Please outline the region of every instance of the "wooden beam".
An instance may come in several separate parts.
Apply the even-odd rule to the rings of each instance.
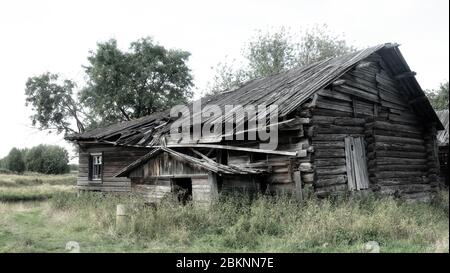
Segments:
[[[413,104],[424,101],[428,99],[426,96],[422,95],[423,96],[419,96],[414,98],[413,99],[408,101],[408,104]]]
[[[408,71],[410,72],[405,72],[394,76],[397,80],[401,79],[408,78],[416,76],[416,72],[412,71]]]
[[[368,67],[374,62],[360,62],[356,67],[356,69],[359,69]]]
[[[224,145],[208,144],[170,144],[165,147],[170,148],[205,148],[218,149],[231,150],[242,151],[260,153],[272,154],[289,156],[296,157],[294,156],[300,157],[304,154],[303,150],[296,152],[280,151],[272,150],[268,150],[252,148],[241,147]],[[151,146],[153,147],[148,147],[151,148],[155,148],[160,146]],[[306,149],[305,152],[306,154]]]
[[[347,81],[343,79],[340,79],[335,81],[332,83],[332,86],[338,86],[343,84]]]

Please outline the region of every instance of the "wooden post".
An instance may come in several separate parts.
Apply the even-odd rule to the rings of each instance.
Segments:
[[[125,228],[127,226],[128,218],[128,214],[127,210],[126,205],[122,204],[118,204],[116,208],[116,228],[117,230],[121,230]]]
[[[294,171],[293,173],[295,185],[296,193],[296,197],[298,201],[303,201],[303,195],[302,184],[300,171]]]

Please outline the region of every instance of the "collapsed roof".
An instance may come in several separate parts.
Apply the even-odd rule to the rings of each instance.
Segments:
[[[264,174],[265,170],[254,168],[248,168],[237,166],[231,164],[227,165],[221,164],[205,156],[200,154],[202,158],[196,158],[186,154],[178,152],[172,149],[165,147],[159,147],[154,149],[142,157],[137,160],[133,162],[123,169],[116,174],[115,177],[126,177],[130,173],[144,164],[153,158],[157,155],[164,152],[167,153],[175,159],[197,167],[200,167],[206,170],[214,172],[214,173],[223,174],[243,175],[248,174]]]
[[[266,77],[255,79],[247,82],[238,88],[201,99],[203,104],[217,105],[223,109],[227,105],[238,105],[244,107],[248,105],[278,105],[278,118],[285,118],[302,104],[306,102],[316,92],[326,87],[372,54],[376,53],[380,54],[387,65],[390,72],[397,80],[405,97],[409,102],[416,114],[425,121],[436,122],[438,130],[443,130],[443,126],[424,93],[398,48],[397,44],[386,43],[335,58],[331,58],[309,65]],[[128,146],[152,147],[166,144],[166,137],[170,131],[170,126],[177,118],[171,118],[168,110],[137,119],[119,123],[66,137],[67,140],[76,141],[90,141]],[[224,135],[219,135],[212,139],[200,140],[200,143],[210,143],[219,142]],[[224,117],[225,121],[232,119],[234,116],[226,113]],[[202,118],[202,122],[213,121]]]

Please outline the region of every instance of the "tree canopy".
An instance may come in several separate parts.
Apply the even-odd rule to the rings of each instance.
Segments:
[[[117,41],[113,39],[97,44],[97,49],[89,54],[88,63],[84,68],[86,75],[86,84],[79,89],[74,81],[66,79],[61,79],[60,75],[47,72],[39,76],[31,77],[27,80],[25,92],[26,96],[26,105],[33,109],[32,124],[42,130],[51,129],[67,134],[84,132],[85,129],[140,117],[159,111],[164,110],[174,105],[186,102],[192,95],[191,89],[193,85],[191,72],[187,64],[190,53],[176,49],[168,49],[154,42],[149,38],[144,38],[131,43],[128,51],[124,51],[118,48]]]
[[[84,126],[80,117],[81,113],[73,92],[76,85],[72,80],[60,80],[59,75],[47,72],[39,76],[32,77],[27,80],[25,92],[26,98],[26,106],[31,106],[34,113],[31,117],[32,125],[37,126],[41,129],[54,129],[58,132],[75,133],[84,131]],[[76,121],[77,129],[72,129],[72,122]]]
[[[440,84],[439,88],[438,88],[434,90],[426,90],[425,92],[432,105],[435,110],[445,110],[449,108],[449,81],[447,81]]]
[[[32,148],[27,152],[25,157],[26,169],[29,171],[37,172],[47,174],[61,174],[69,172],[69,167],[68,163],[69,161],[68,154],[67,150],[62,147],[54,145],[45,145],[41,144]]]
[[[88,79],[88,85],[81,91],[80,102],[89,109],[91,116],[98,117],[97,122],[110,123],[122,120],[128,120],[141,117],[156,112],[164,110],[171,106],[182,103],[192,96],[190,89],[192,85],[192,76],[186,63],[190,55],[188,52],[177,50],[168,50],[162,46],[153,43],[151,39],[147,38],[131,43],[129,52],[122,52],[117,46],[116,40],[112,40],[98,44],[97,52],[92,52],[88,59],[89,65],[84,68]]]
[[[234,88],[246,81],[256,78],[278,73],[296,67],[303,66],[328,58],[339,56],[357,50],[352,46],[348,45],[342,36],[331,33],[326,25],[306,29],[303,33],[296,35],[291,34],[288,30],[282,28],[274,32],[266,32],[258,31],[254,37],[249,41],[242,51],[243,63],[237,64],[236,61],[227,61],[219,63],[216,67],[215,71],[215,75],[209,88],[211,93],[216,93]]]

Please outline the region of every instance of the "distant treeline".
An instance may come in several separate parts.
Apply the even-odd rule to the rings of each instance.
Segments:
[[[70,172],[72,170],[76,170],[77,166],[69,165],[69,158],[67,150],[65,148],[55,145],[46,145],[42,144],[31,148],[17,149],[19,148],[12,148],[8,155],[0,160],[0,169],[17,173],[22,173],[26,171],[36,172],[46,174],[61,174]]]

